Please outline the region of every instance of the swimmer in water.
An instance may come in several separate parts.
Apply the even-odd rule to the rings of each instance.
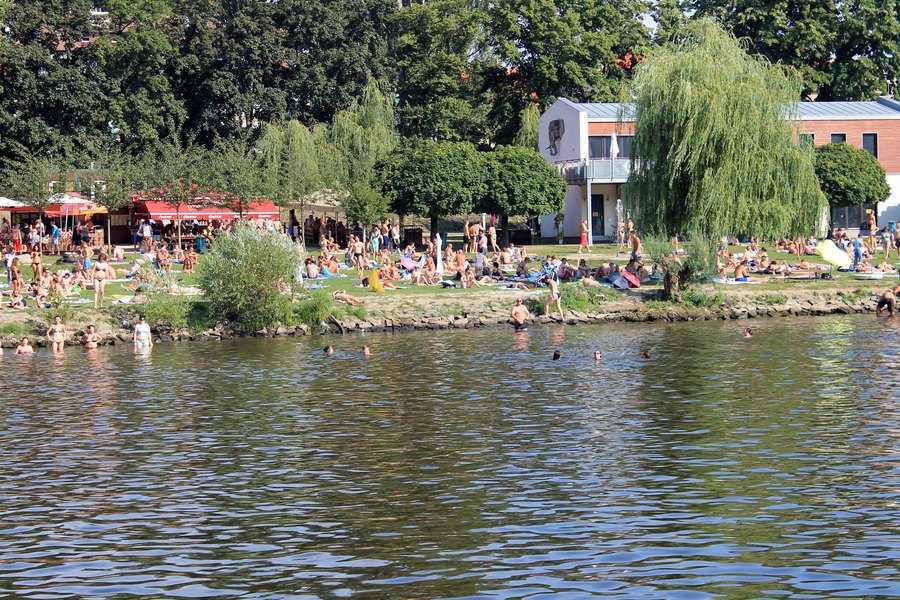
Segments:
[[[889,313],[888,316],[893,317],[895,313],[897,301],[897,296],[900,295],[900,285],[892,290],[886,290],[879,299],[876,308],[876,316],[880,317],[884,315],[884,309],[887,308]]]
[[[748,339],[753,337],[752,332],[752,331],[749,327],[744,329],[742,338]]]
[[[644,359],[648,359],[652,358],[651,352],[648,350],[644,350],[641,354],[641,358]]]
[[[561,353],[559,350],[555,350],[553,354],[552,359],[553,361],[557,361],[561,359]]]
[[[15,354],[20,355],[30,355],[34,353],[33,347],[31,346],[29,341],[27,337],[23,337],[20,342],[16,348]]]
[[[88,325],[86,331],[82,337],[81,341],[85,349],[91,350],[93,349],[97,349],[102,339],[100,335],[95,330],[94,325]]]
[[[367,346],[363,346],[362,351],[363,356],[367,357],[371,357],[372,353],[369,347]]]
[[[593,354],[594,360],[598,361],[602,360],[602,352],[599,350],[595,350]]]
[[[330,356],[334,354],[334,352],[333,347],[329,345],[330,346],[326,346],[323,350],[324,354]]]
[[[528,331],[527,321],[531,316],[527,307],[525,306],[522,298],[517,298],[514,305],[511,310],[510,317],[513,321],[515,331]]]

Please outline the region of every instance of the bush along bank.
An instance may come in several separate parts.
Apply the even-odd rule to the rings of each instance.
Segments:
[[[509,303],[495,301],[469,302],[467,307],[412,309],[399,306],[368,315],[361,311],[351,311],[341,308],[339,313],[320,313],[320,322],[265,327],[255,330],[247,330],[238,323],[221,321],[200,328],[153,324],[154,343],[199,340],[214,340],[247,337],[303,336],[321,334],[386,333],[420,330],[470,329],[490,327],[505,327],[509,325]],[[716,320],[865,313],[874,312],[879,294],[867,292],[841,293],[789,292],[726,300],[720,304],[705,307],[704,302],[673,304],[631,296],[616,301],[567,309],[565,325],[618,322],[663,322]],[[37,346],[47,346],[46,325],[25,320],[0,327],[0,345],[11,349],[22,335],[30,335]],[[131,345],[133,329],[98,322],[97,326],[105,345]],[[70,338],[66,345],[77,345],[84,329],[70,326]],[[538,324],[560,323],[558,319],[537,316],[532,321]]]

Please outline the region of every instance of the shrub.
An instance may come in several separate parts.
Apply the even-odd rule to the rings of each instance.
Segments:
[[[331,298],[326,290],[316,290],[307,297],[299,300],[294,308],[293,315],[295,322],[302,323],[312,327],[319,326],[321,322],[326,322],[331,314],[332,304]]]
[[[703,293],[689,288],[682,293],[682,303],[691,306],[702,308],[710,308],[720,306],[725,303],[725,297],[723,293],[709,294]]]
[[[707,240],[699,238],[692,241],[685,256],[673,256],[673,248],[670,242],[664,238],[658,237],[649,237],[643,244],[645,249],[650,253],[653,263],[662,276],[663,284],[663,300],[682,301],[682,291],[694,284],[711,278],[715,273],[716,264],[714,247]]]
[[[35,329],[30,325],[26,323],[16,322],[12,322],[0,326],[0,335],[4,335],[11,334],[18,338],[24,336],[32,335]]]
[[[218,237],[214,245],[197,268],[199,283],[204,290],[212,315],[239,322],[248,330],[256,330],[279,323],[288,323],[291,319],[291,296],[282,293],[282,287],[293,286],[299,267],[299,256],[296,246],[287,238],[278,233],[245,225],[239,225],[228,235]]]

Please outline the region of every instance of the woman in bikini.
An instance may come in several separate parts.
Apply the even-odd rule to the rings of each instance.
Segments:
[[[86,331],[81,340],[85,348],[89,350],[96,349],[98,348],[102,338],[95,330],[94,325],[88,325]]]
[[[133,338],[134,346],[135,350],[151,349],[153,345],[152,337],[150,327],[143,315],[139,316],[139,322],[135,326]]]
[[[51,346],[51,351],[54,353],[59,353],[63,352],[65,343],[67,336],[66,326],[62,322],[62,318],[58,315],[54,317],[54,323],[47,329],[47,336]]]
[[[30,355],[34,353],[33,347],[31,346],[29,341],[27,337],[23,337],[20,342],[16,348],[15,354],[20,355]]]
[[[10,290],[13,292],[21,292],[24,285],[19,265],[20,263],[18,256],[12,259],[10,267]]]
[[[94,289],[94,307],[95,309],[102,305],[104,299],[106,282],[110,279],[110,269],[106,254],[100,254],[97,261],[93,266],[92,273],[92,278]]]
[[[39,243],[32,247],[31,255],[33,276],[33,281],[37,281],[41,275],[42,269],[42,262],[43,254]]]

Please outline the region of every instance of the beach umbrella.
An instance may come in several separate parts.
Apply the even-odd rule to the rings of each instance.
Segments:
[[[817,253],[832,266],[845,268],[849,267],[854,263],[848,254],[837,247],[832,240],[827,239],[818,243],[816,247]]]

